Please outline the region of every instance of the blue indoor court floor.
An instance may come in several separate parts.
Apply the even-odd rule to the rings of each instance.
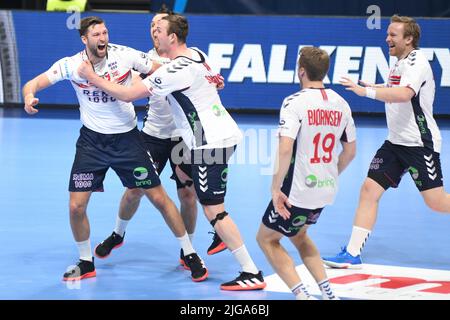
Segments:
[[[178,265],[179,245],[157,210],[144,198],[136,215],[128,226],[124,246],[116,250],[105,260],[96,260],[97,277],[73,283],[64,283],[61,279],[66,267],[77,262],[78,255],[69,225],[67,188],[80,124],[77,110],[56,110],[42,109],[36,116],[28,116],[20,109],[10,111],[0,108],[0,271],[0,299],[69,299],[234,300],[293,300],[293,295],[279,281],[258,246],[255,239],[262,215],[270,198],[271,160],[275,152],[277,116],[234,115],[246,137],[245,143],[239,146],[230,165],[226,206],[240,229],[248,249],[257,265],[267,277],[268,286],[264,291],[246,292],[226,292],[219,289],[220,284],[238,276],[239,267],[229,251],[208,257],[206,250],[211,241],[210,226],[200,209],[194,241],[194,245],[209,269],[209,277],[205,282],[195,283],[190,280],[190,273]],[[397,190],[389,190],[381,200],[377,224],[364,250],[363,259],[368,266],[361,270],[327,270],[338,295],[345,299],[450,299],[450,216],[433,212],[424,204],[410,177],[406,174]],[[357,130],[357,156],[340,178],[340,189],[334,205],[327,207],[316,225],[308,230],[323,256],[337,253],[349,238],[360,187],[372,157],[387,135],[384,118],[356,118]],[[104,183],[106,192],[93,194],[88,210],[91,226],[91,243],[93,247],[111,233],[114,227],[120,199],[124,190],[118,177],[110,169]],[[443,139],[441,158],[444,182],[450,181],[450,121],[441,119],[439,123]],[[290,254],[294,256],[304,281],[313,293],[319,297],[317,289],[304,271],[299,257],[290,242],[283,241]],[[162,182],[171,197],[178,205],[174,183],[169,178],[171,167],[167,166],[162,175]]]

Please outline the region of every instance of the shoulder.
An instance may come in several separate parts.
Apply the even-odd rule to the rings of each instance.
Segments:
[[[422,51],[418,49],[411,51],[409,55],[405,58],[405,64],[410,67],[416,66],[422,66],[426,67],[430,66],[428,59]]]
[[[194,61],[186,57],[182,56],[174,59],[169,62],[160,68],[160,69],[164,69],[167,73],[172,74],[182,73],[181,72],[181,71],[186,70],[195,63],[194,62]]]
[[[152,49],[147,52],[148,58],[161,64],[166,64],[170,62],[171,61],[170,59],[165,57],[161,57],[158,53],[155,48]]]
[[[143,56],[143,58],[147,58],[148,54],[141,51],[127,46],[110,43],[108,45],[108,53],[111,54],[116,54],[122,56],[128,56],[128,58],[130,54],[139,54]]]
[[[301,97],[304,96],[305,96],[305,92],[302,90],[288,96],[283,100],[282,108],[286,108],[292,105],[293,104],[298,103],[301,101]]]

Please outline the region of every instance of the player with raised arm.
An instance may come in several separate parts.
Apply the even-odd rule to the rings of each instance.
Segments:
[[[351,235],[348,245],[336,256],[322,258],[325,264],[331,267],[342,268],[362,268],[361,252],[376,222],[379,201],[386,190],[390,188],[397,188],[403,175],[408,171],[428,207],[437,212],[450,213],[450,195],[444,191],[440,158],[441,146],[441,135],[433,114],[433,104],[435,92],[435,84],[432,70],[427,58],[419,49],[420,27],[415,20],[409,17],[394,15],[388,28],[386,40],[389,50],[389,55],[395,56],[398,60],[390,71],[387,86],[371,85],[359,86],[346,77],[341,82],[347,89],[360,96],[385,102],[388,131],[387,139],[376,153],[369,168],[367,177],[362,186]]]
[[[183,153],[187,149],[174,122],[168,102],[165,97],[157,96],[152,96],[148,98],[147,110],[142,131],[142,137],[148,150],[150,151],[158,173],[160,176],[168,160],[173,172],[171,178],[176,181],[177,192],[180,203],[180,213],[192,243],[197,219],[197,201],[195,191],[191,180],[182,183],[178,178],[175,172],[175,166],[183,161]],[[141,189],[126,189],[121,201],[115,227],[111,235],[95,247],[95,255],[99,258],[107,258],[113,249],[123,246],[126,228],[139,206],[140,200],[144,194]],[[163,10],[152,17],[150,32],[154,48],[148,52],[149,58],[161,64],[166,64],[171,61],[163,53],[158,52],[158,44],[154,35],[157,23],[161,18],[172,13],[168,10]],[[227,248],[221,240],[217,233],[214,233],[213,242],[207,250],[208,255],[219,253]],[[185,269],[189,268],[185,260],[184,250],[180,248],[180,263]],[[145,78],[148,74],[140,74],[141,78]],[[223,87],[223,82],[218,85]]]
[[[152,95],[167,96],[177,128],[181,129],[183,139],[191,151],[191,165],[187,167],[181,165],[176,168],[180,180],[184,182],[188,177],[192,180],[199,200],[209,221],[241,266],[242,271],[237,278],[221,285],[222,290],[253,290],[262,289],[266,286],[261,272],[256,267],[247,250],[237,227],[225,208],[224,202],[226,191],[229,159],[242,138],[242,134],[237,125],[223,106],[216,87],[221,80],[210,68],[205,54],[196,48],[188,48],[186,44],[188,25],[186,18],[180,15],[167,15],[158,22],[155,37],[161,52],[166,52],[172,61],[159,69],[149,77],[131,87],[120,86],[100,77],[93,72],[91,65],[87,62],[80,66],[79,71],[81,75],[113,96],[126,101],[131,101]]]
[[[89,61],[92,71],[122,87],[131,86],[133,68],[143,73],[151,73],[156,67],[145,53],[126,47],[108,43],[108,31],[103,20],[97,17],[87,17],[81,20],[79,32],[86,49],[73,56],[64,58],[58,61],[48,70],[27,83],[23,89],[26,113],[33,114],[39,112],[35,107],[39,100],[35,96],[37,92],[61,80],[70,80],[79,101],[82,126],[76,146],[76,153],[70,177],[69,189],[70,193],[70,222],[74,238],[78,247],[80,259],[77,265],[69,269],[63,276],[63,280],[78,280],[96,275],[90,242],[90,227],[86,210],[92,191],[103,191],[103,180],[108,169],[112,168],[117,174],[125,187],[132,189],[141,188],[148,198],[161,213],[171,230],[177,238],[186,254],[192,256],[189,263],[193,281],[201,281],[206,279],[208,272],[202,261],[193,248],[177,208],[162,187],[149,152],[146,150],[137,127],[137,122],[133,104],[116,98],[78,76],[77,69],[84,61]]]

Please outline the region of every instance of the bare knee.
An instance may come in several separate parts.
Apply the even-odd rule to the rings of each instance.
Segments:
[[[427,206],[432,210],[438,212],[442,212],[440,213],[446,212],[445,207],[442,205],[443,203],[441,199],[433,198],[429,198],[425,197],[424,199]]]
[[[261,249],[265,252],[276,246],[280,245],[280,244],[279,240],[275,239],[269,238],[265,236],[260,233],[258,233],[256,237],[257,242]]]
[[[423,191],[421,193],[427,206],[434,211],[442,213],[450,213],[450,195],[446,193],[442,187],[437,187],[439,188],[435,188]]]
[[[154,187],[156,188],[148,189],[146,190],[146,194],[149,199],[154,206],[159,210],[165,211],[164,210],[170,202],[170,200],[164,189],[163,189],[159,187]]]
[[[79,202],[75,201],[70,201],[69,207],[70,213],[70,215],[76,217],[80,217],[86,214],[86,211],[87,205],[84,203]]]
[[[196,200],[197,202],[196,196],[190,189],[186,188],[181,188],[183,189],[178,189],[178,195],[181,205],[186,206],[192,206],[196,205]]]
[[[135,189],[127,189],[122,199],[128,203],[133,203],[140,200],[144,193],[142,189],[137,188]]]
[[[361,201],[362,200],[374,202],[378,202],[380,198],[384,191],[384,190],[378,183],[371,179],[366,179],[361,187],[360,194]]]

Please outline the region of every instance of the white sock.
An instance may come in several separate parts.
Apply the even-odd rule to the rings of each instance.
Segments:
[[[117,216],[115,230],[114,228],[114,232],[122,237],[123,237],[127,226],[130,220],[124,220]]]
[[[340,300],[333,292],[331,289],[330,284],[328,279],[324,279],[326,280],[321,281],[318,285],[321,291],[323,300]]]
[[[291,288],[290,289],[295,296],[296,298],[296,300],[308,300],[308,299],[310,296],[306,288],[303,284],[304,283],[300,282]]]
[[[348,244],[347,248],[347,252],[353,256],[357,256],[360,255],[363,248],[371,232],[371,230],[370,230],[355,226],[353,226],[351,237]]]
[[[192,244],[193,241],[194,235],[194,234],[193,232],[192,234],[188,234],[189,238]]]
[[[242,246],[233,251],[232,252],[232,253],[241,266],[242,270],[249,273],[256,274],[259,272],[258,268],[257,268],[249,254],[244,244]]]
[[[187,232],[181,237],[177,237],[178,240],[185,256],[196,252],[193,247],[190,240]]]
[[[87,239],[87,240],[79,242],[76,242],[77,248],[78,246],[79,255],[81,260],[91,261],[92,263],[92,255],[90,239]]]

